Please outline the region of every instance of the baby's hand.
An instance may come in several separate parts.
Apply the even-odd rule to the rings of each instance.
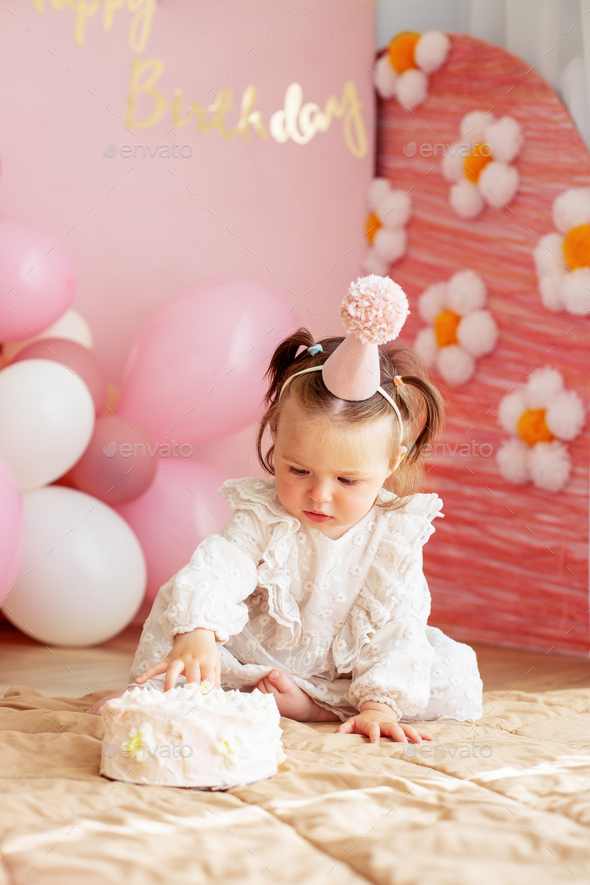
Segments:
[[[164,660],[146,669],[135,681],[140,685],[148,679],[166,672],[164,692],[175,686],[179,675],[184,671],[187,683],[198,683],[202,680],[207,680],[215,686],[220,688],[220,659],[216,644],[214,631],[198,628],[190,632],[175,635],[174,646]]]
[[[378,744],[380,736],[388,737],[395,741],[408,743],[408,738],[415,743],[433,739],[423,729],[419,730],[406,723],[400,723],[394,711],[390,706],[373,702],[367,702],[361,706],[361,712],[345,721],[336,729],[336,733],[344,733],[363,734],[369,737],[370,743]]]
[[[100,715],[101,707],[110,700],[119,697],[123,695],[127,689],[123,689],[120,691],[109,694],[96,703],[85,712],[96,715]]]

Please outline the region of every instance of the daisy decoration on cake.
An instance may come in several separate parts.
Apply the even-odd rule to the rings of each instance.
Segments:
[[[566,442],[578,436],[585,423],[585,411],[582,401],[574,391],[565,388],[563,378],[559,371],[546,367],[531,371],[526,386],[508,393],[499,403],[499,421],[512,438],[504,443],[497,453],[497,459],[501,474],[511,483],[520,484],[531,482],[538,488],[555,493],[561,490],[567,482],[570,474],[571,462]]]
[[[412,110],[424,102],[428,94],[428,76],[440,68],[446,59],[450,48],[450,40],[444,33],[437,31],[428,31],[423,34],[412,32],[403,32],[396,35],[391,41],[387,49],[375,63],[375,86],[382,99],[389,99],[395,96],[402,107]]]
[[[466,218],[478,217],[486,205],[501,210],[513,201],[519,185],[519,172],[513,164],[521,149],[524,141],[521,125],[513,118],[506,115],[496,120],[490,112],[472,111],[463,118],[460,125],[461,142],[447,148],[442,159],[442,171],[445,178],[452,184],[449,195],[450,202],[457,215]]]
[[[541,238],[534,252],[534,257],[542,302],[547,309],[554,311],[565,310],[573,314],[586,315],[590,310],[590,188],[571,188],[559,195],[553,203],[552,216],[557,231],[549,233]]]
[[[369,248],[364,258],[363,267],[367,272],[379,275],[386,275],[389,266],[401,258],[406,253],[407,237],[405,227],[411,213],[411,199],[403,190],[392,189],[386,178],[374,178],[371,183],[368,192],[369,215],[367,219],[366,232]]]
[[[428,367],[436,367],[441,376],[451,385],[458,386],[469,380],[475,372],[477,358],[492,352],[498,337],[498,329],[492,314],[485,307],[487,299],[486,286],[481,277],[472,270],[462,270],[453,275],[449,281],[432,285],[423,292],[418,301],[418,310],[423,320],[429,325],[418,333],[414,346]]]

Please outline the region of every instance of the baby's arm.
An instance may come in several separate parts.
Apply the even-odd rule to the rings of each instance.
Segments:
[[[166,672],[164,691],[174,686],[178,677],[184,670],[186,682],[207,679],[216,685],[220,685],[220,661],[217,646],[242,629],[247,621],[248,611],[244,601],[256,588],[258,579],[257,566],[266,546],[266,525],[249,510],[237,510],[219,535],[209,534],[198,546],[189,563],[177,572],[159,591],[143,631],[130,676],[136,685],[142,685]]]

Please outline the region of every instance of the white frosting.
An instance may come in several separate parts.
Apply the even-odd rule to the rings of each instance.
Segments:
[[[280,717],[274,698],[255,689],[250,693],[220,690],[205,681],[199,684],[192,683],[164,692],[155,689],[135,687],[104,705],[101,712],[105,727],[100,774],[129,782],[217,788],[225,788],[253,782],[276,774],[278,764],[285,760],[281,740]]]

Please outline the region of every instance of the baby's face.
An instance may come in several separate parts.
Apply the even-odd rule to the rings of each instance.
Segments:
[[[353,429],[326,419],[317,419],[311,424],[296,403],[289,399],[281,409],[276,432],[274,458],[277,495],[284,508],[303,523],[318,530],[331,539],[338,539],[364,517],[372,507],[386,478],[399,464],[405,448],[401,449],[395,462],[390,464],[391,442],[391,423],[385,419],[362,429]]]

